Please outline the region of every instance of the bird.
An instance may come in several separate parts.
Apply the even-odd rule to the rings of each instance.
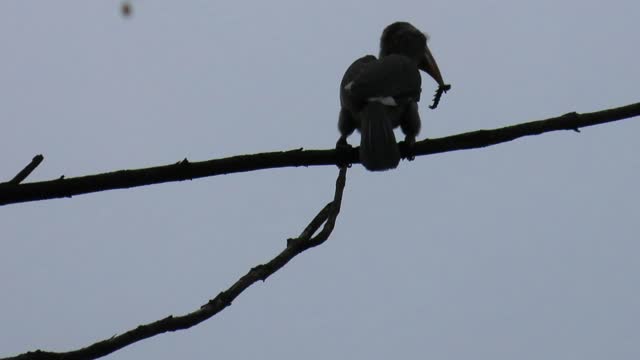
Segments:
[[[400,21],[388,25],[383,31],[380,40],[380,49],[378,58],[372,55],[366,55],[354,61],[345,72],[340,85],[340,108],[338,124],[340,135],[336,145],[338,150],[348,147],[347,139],[357,128],[361,135],[359,154],[361,163],[370,171],[383,171],[396,168],[400,160],[400,151],[394,135],[394,129],[400,126],[405,136],[405,143],[410,151],[420,130],[421,122],[418,107],[421,91],[421,76],[419,70],[426,72],[439,84],[439,94],[449,89],[451,85],[445,85],[438,66],[427,45],[428,36],[409,23]],[[408,160],[412,160],[414,156],[410,155]]]

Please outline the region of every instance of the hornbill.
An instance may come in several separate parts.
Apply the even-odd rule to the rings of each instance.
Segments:
[[[356,60],[346,71],[340,84],[340,98],[341,106],[338,125],[341,135],[337,143],[338,150],[348,146],[346,139],[356,128],[362,133],[359,153],[361,162],[370,171],[380,171],[396,168],[400,160],[400,152],[392,129],[400,126],[405,135],[405,141],[410,153],[421,126],[417,103],[420,99],[421,87],[421,78],[419,70],[423,70],[438,83],[439,88],[436,99],[451,86],[445,85],[436,62],[427,45],[428,36],[407,22],[395,22],[385,28],[381,37],[379,59],[372,55],[367,55]]]

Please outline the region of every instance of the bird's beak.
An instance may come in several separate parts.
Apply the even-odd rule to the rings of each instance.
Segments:
[[[441,87],[445,86],[444,82],[437,64],[428,47],[426,46],[424,55],[420,62],[418,66],[420,70],[422,70],[429,74],[438,84]]]

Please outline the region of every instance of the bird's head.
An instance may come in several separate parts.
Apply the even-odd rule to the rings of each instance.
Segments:
[[[417,64],[419,69],[429,74],[438,84],[441,88],[445,86],[440,70],[427,45],[428,36],[420,31],[412,25],[406,22],[395,22],[385,28],[382,34],[380,42],[380,58],[393,54],[397,54],[406,56],[414,60]]]

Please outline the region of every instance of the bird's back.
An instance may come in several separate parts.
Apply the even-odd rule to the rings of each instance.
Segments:
[[[407,57],[400,55],[390,55],[378,60],[370,54],[357,60],[348,68],[343,77],[340,90],[342,106],[356,112],[367,102],[375,99],[392,98],[399,106],[411,101],[419,101],[421,89],[421,79],[417,64]]]

